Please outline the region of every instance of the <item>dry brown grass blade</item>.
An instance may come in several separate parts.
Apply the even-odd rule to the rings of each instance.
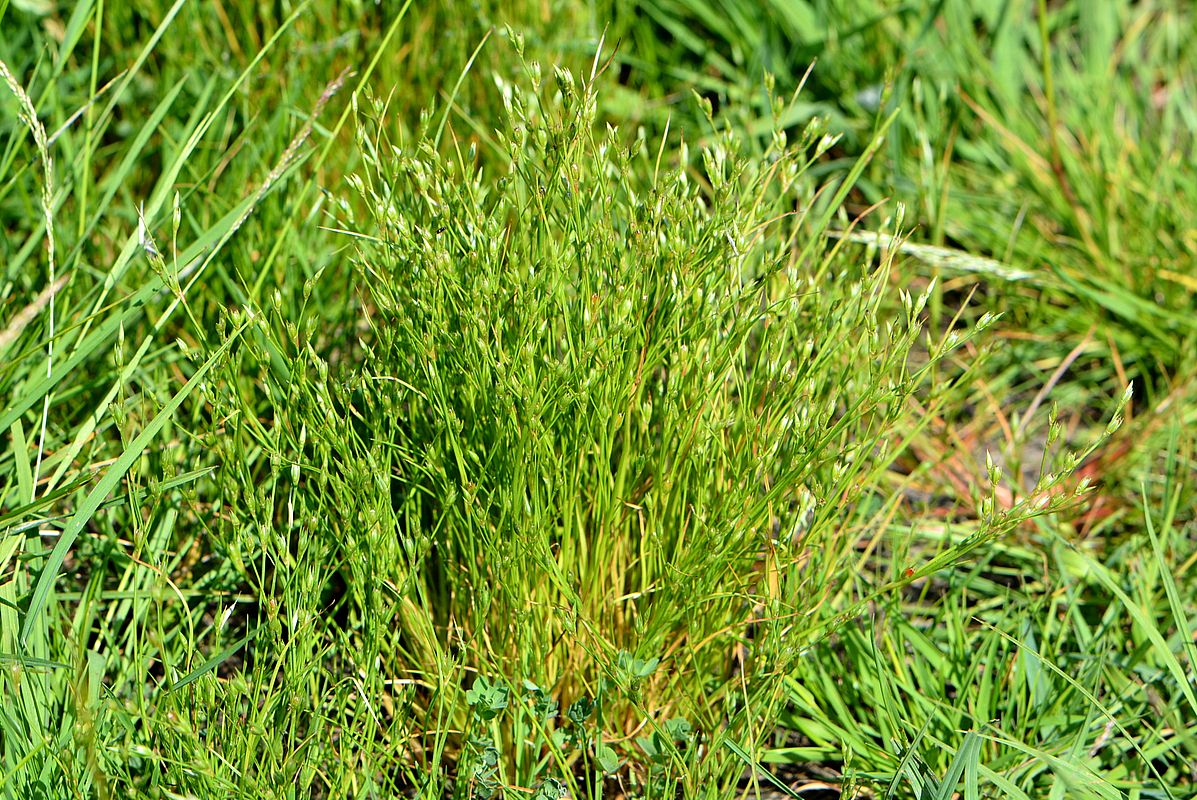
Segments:
[[[4,353],[23,331],[50,302],[53,298],[69,280],[70,275],[63,275],[42,290],[33,301],[15,315],[0,334],[0,353]]]

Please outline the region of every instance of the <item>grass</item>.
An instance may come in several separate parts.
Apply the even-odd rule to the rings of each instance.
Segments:
[[[1186,798],[1197,781],[1194,498],[1194,238],[1192,10],[1178,2],[749,3],[738,0],[521,3],[77,3],[0,3],[0,662],[0,795],[16,797],[849,797]]]

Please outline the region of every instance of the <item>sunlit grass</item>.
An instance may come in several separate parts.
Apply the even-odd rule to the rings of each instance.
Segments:
[[[854,797],[1184,797],[1197,775],[1193,567],[1193,235],[1191,9],[1176,3],[937,4],[620,2],[593,4],[138,4],[0,4],[0,437],[0,795],[18,797],[726,797],[816,789]]]

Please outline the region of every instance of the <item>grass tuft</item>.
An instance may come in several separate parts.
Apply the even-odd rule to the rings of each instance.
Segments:
[[[0,793],[3,797],[529,797],[1182,798],[1197,779],[1195,669],[1194,324],[1193,11],[1185,2],[944,2],[681,0],[438,3],[39,3],[0,3]]]

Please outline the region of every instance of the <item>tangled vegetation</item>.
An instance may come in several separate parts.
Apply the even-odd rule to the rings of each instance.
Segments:
[[[15,797],[536,797],[1183,798],[1197,779],[1197,531],[1193,450],[1197,418],[1197,173],[1196,17],[1185,2],[624,0],[448,3],[0,1],[0,795]]]

